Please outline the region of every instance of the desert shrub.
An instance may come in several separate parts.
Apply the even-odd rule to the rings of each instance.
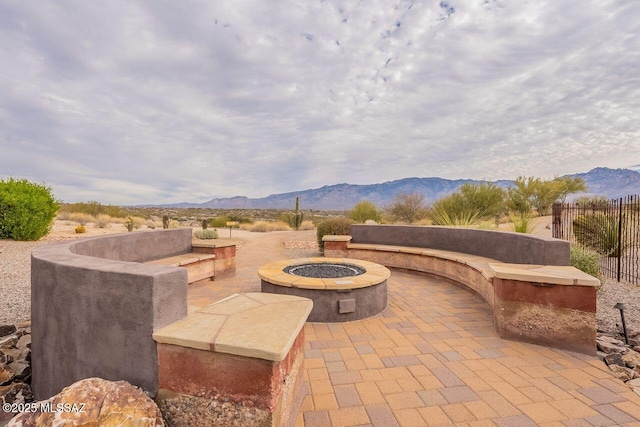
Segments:
[[[524,233],[528,234],[532,233],[534,226],[531,220],[532,218],[531,214],[519,212],[514,213],[510,214],[511,221],[512,221],[515,232],[520,233]]]
[[[91,215],[86,213],[74,212],[73,212],[69,214],[68,219],[81,225],[85,225],[90,222],[94,221],[95,218]]]
[[[324,248],[322,238],[326,235],[350,235],[350,226],[356,222],[350,218],[344,218],[340,217],[338,218],[331,218],[324,221],[318,224],[317,229],[317,238],[319,247],[322,252]]]
[[[96,217],[101,214],[109,215],[111,217],[125,218],[127,215],[127,211],[117,206],[107,205],[103,205],[96,201],[88,201],[90,202],[69,203],[60,205],[60,212],[69,213],[84,213]]]
[[[133,218],[132,216],[134,230],[135,229],[139,229],[144,225],[146,221],[145,218],[140,217],[138,216],[134,216]]]
[[[504,202],[505,192],[499,187],[492,183],[472,184],[468,183],[462,185],[457,191],[450,195],[436,201],[433,205],[429,215],[435,225],[455,226],[470,227],[482,221],[486,221],[504,213],[505,209]]]
[[[216,239],[218,238],[218,234],[216,230],[207,228],[208,229],[196,230],[193,232],[194,236],[199,239]]]
[[[315,229],[315,226],[312,221],[308,220],[304,220],[300,225],[299,230],[311,230]]]
[[[56,220],[65,221],[70,220],[70,212],[66,211],[58,210],[55,218]]]
[[[104,214],[100,214],[95,218],[94,222],[94,226],[97,228],[105,228],[109,227],[112,221],[112,217],[108,215]]]
[[[79,234],[86,233],[86,227],[83,225],[78,225],[75,229],[75,233]]]
[[[216,216],[218,217],[208,219],[207,223],[209,227],[226,227],[226,223],[231,219],[227,216]]]
[[[392,221],[410,224],[419,221],[427,216],[428,210],[424,201],[424,195],[420,193],[401,193],[396,195],[390,206],[385,209]]]
[[[619,235],[619,229],[618,218],[612,216],[597,214],[583,215],[576,217],[573,221],[573,231],[576,239],[579,244],[593,250],[602,255],[610,257],[618,257]],[[629,245],[625,237],[627,233],[622,233],[623,239],[620,243],[620,249],[621,253],[625,251]]]
[[[604,196],[583,196],[574,200],[573,203],[582,207],[588,207],[592,209],[599,210],[605,210],[611,207],[609,199]]]
[[[53,197],[51,188],[42,183],[32,183],[25,179],[19,180],[11,178],[5,181],[0,181],[0,238],[11,238],[17,240],[37,240],[46,235],[50,230],[59,205]]]
[[[381,213],[373,202],[367,200],[363,200],[358,202],[350,212],[349,210],[348,216],[353,220],[358,223],[364,223],[368,220],[372,220],[379,223],[381,220]]]
[[[599,266],[599,255],[594,251],[579,245],[571,245],[570,252],[570,265],[588,274],[601,280],[601,276]]]
[[[158,225],[156,221],[150,219],[145,222],[145,226],[150,229],[155,229]]]

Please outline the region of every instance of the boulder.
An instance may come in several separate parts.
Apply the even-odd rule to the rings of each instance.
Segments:
[[[148,427],[163,427],[164,423],[160,411],[155,403],[140,389],[124,381],[113,382],[98,378],[89,378],[75,383],[41,404],[51,404],[53,408],[62,407],[70,409],[66,412],[40,412],[19,414],[10,421],[7,427],[48,426],[58,425],[111,426],[133,425]]]

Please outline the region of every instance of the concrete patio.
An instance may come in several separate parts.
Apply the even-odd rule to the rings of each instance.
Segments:
[[[640,425],[640,397],[612,375],[604,364],[595,357],[500,339],[495,332],[490,308],[480,297],[444,280],[393,269],[389,282],[389,307],[379,315],[362,321],[332,324],[306,323],[305,374],[307,394],[297,418],[296,426],[421,426],[425,425],[488,426],[577,426]],[[260,292],[257,269],[262,263],[282,259],[282,251],[259,249],[259,239],[237,251],[237,275],[228,278],[198,282],[189,286],[189,304],[200,307],[237,292]]]

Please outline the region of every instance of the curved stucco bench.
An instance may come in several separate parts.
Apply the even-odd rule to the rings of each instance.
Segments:
[[[218,274],[233,274],[235,270],[235,245],[202,243],[193,244],[191,228],[116,234],[68,241],[37,247],[32,252],[31,294],[32,310],[32,363],[33,375],[32,388],[37,399],[45,399],[57,393],[63,388],[81,379],[96,376],[113,380],[124,379],[155,395],[157,389],[157,374],[158,366],[155,341],[151,338],[153,331],[187,315],[187,287],[190,272],[178,265],[171,265],[173,260],[188,257],[208,262],[207,271],[200,277],[209,277],[212,269]]]
[[[418,271],[443,277],[469,288],[481,296],[492,308],[498,334],[502,337],[577,351],[595,355],[595,333],[596,290],[601,282],[569,265],[569,243],[561,240],[497,231],[436,227],[369,225],[351,225],[351,236],[324,236],[325,256],[362,259],[390,267]]]
[[[32,251],[31,295],[33,391],[37,399],[45,399],[57,393],[63,388],[84,378],[99,377],[111,380],[126,380],[153,394],[157,391],[157,364],[156,344],[152,337],[153,330],[164,326],[187,315],[187,271],[183,268],[146,264],[147,261],[191,252],[192,229],[171,229],[119,234],[67,241],[38,247]]]

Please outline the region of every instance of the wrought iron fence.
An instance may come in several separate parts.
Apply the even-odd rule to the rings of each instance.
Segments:
[[[582,204],[576,203],[557,203],[553,205],[553,223],[552,227],[553,237],[567,240],[574,244],[578,244],[599,253],[601,273],[607,277],[625,281],[636,284],[640,283],[640,197],[636,195],[617,199],[597,201]]]

